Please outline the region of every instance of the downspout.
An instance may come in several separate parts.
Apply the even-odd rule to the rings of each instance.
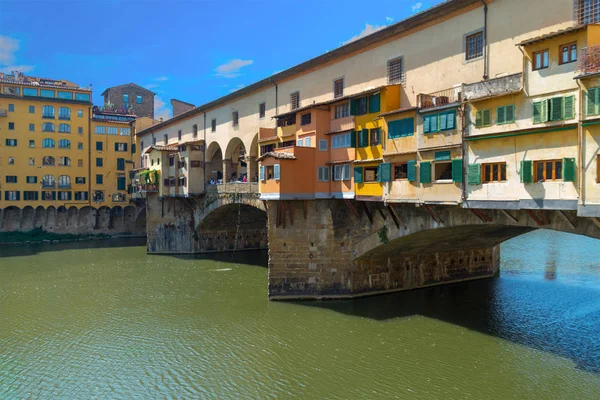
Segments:
[[[583,180],[584,175],[583,172],[583,154],[583,124],[582,126],[583,118],[583,95],[584,91],[579,79],[576,79],[579,89],[579,101],[578,124],[577,163],[577,182],[576,187],[579,194],[582,206],[585,206],[585,186]]]
[[[206,173],[206,150],[207,146],[206,137],[206,113],[204,110],[203,115],[204,119],[203,120],[203,135],[204,139],[203,154],[203,167],[204,165],[203,172],[203,182],[204,192],[206,193],[207,176]]]
[[[270,82],[275,88],[275,105],[276,113],[274,114],[278,115],[278,85],[274,83],[271,77],[268,78]]]
[[[484,53],[483,51],[484,61],[484,72],[483,79],[486,80],[489,78],[488,63],[488,59],[487,54],[488,56],[487,35],[487,28],[488,10],[488,6],[485,0],[480,0],[481,2],[484,6],[484,24],[483,41],[483,45]]]
[[[93,109],[91,105],[88,109],[89,114],[88,115],[88,173],[88,205],[91,206],[92,204],[92,176],[91,172],[92,154],[91,145],[92,139],[91,124],[93,116]]]

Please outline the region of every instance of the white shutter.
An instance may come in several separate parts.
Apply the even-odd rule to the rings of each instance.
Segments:
[[[276,180],[280,180],[280,164],[275,164],[274,167],[274,179]]]
[[[266,180],[265,179],[265,168],[264,166],[260,166],[259,173],[261,182],[262,181]]]

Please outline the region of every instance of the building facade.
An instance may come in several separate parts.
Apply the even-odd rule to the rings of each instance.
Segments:
[[[155,93],[134,83],[130,83],[122,85],[106,88],[102,94],[105,104],[111,104],[114,110],[124,113],[131,114],[141,117],[145,117],[154,118],[154,99]]]

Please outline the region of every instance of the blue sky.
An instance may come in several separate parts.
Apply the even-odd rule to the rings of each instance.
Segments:
[[[0,0],[0,71],[19,69],[29,75],[69,80],[83,86],[93,84],[95,104],[102,104],[101,92],[107,87],[132,82],[156,91],[157,115],[167,117],[170,110],[169,99],[174,98],[200,105],[337,47],[347,41],[408,17],[442,1],[435,0],[317,1],[261,0],[231,1],[170,1],[66,0],[60,1]]]

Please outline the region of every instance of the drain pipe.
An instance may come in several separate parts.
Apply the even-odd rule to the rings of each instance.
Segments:
[[[203,178],[203,182],[204,192],[206,193],[207,176],[206,175],[206,151],[207,147],[206,136],[206,113],[204,110],[203,115],[204,118],[203,123],[203,135],[204,139],[203,154],[203,173],[204,177]]]
[[[585,186],[583,180],[584,176],[583,169],[583,148],[584,144],[583,119],[583,109],[584,103],[583,98],[584,94],[584,90],[579,79],[576,79],[579,89],[579,101],[578,124],[578,132],[577,155],[577,162],[576,166],[577,176],[577,183],[576,187],[579,194],[582,206],[585,206]]]
[[[270,82],[275,88],[275,107],[276,111],[275,115],[278,115],[278,85],[274,83],[271,77],[268,78]]]
[[[488,6],[485,0],[480,0],[481,2],[484,6],[484,22],[483,43],[483,47],[484,53],[483,51],[484,61],[484,72],[483,79],[486,80],[489,78],[488,63],[488,59],[487,54],[488,56],[487,35],[487,28],[488,10]]]

